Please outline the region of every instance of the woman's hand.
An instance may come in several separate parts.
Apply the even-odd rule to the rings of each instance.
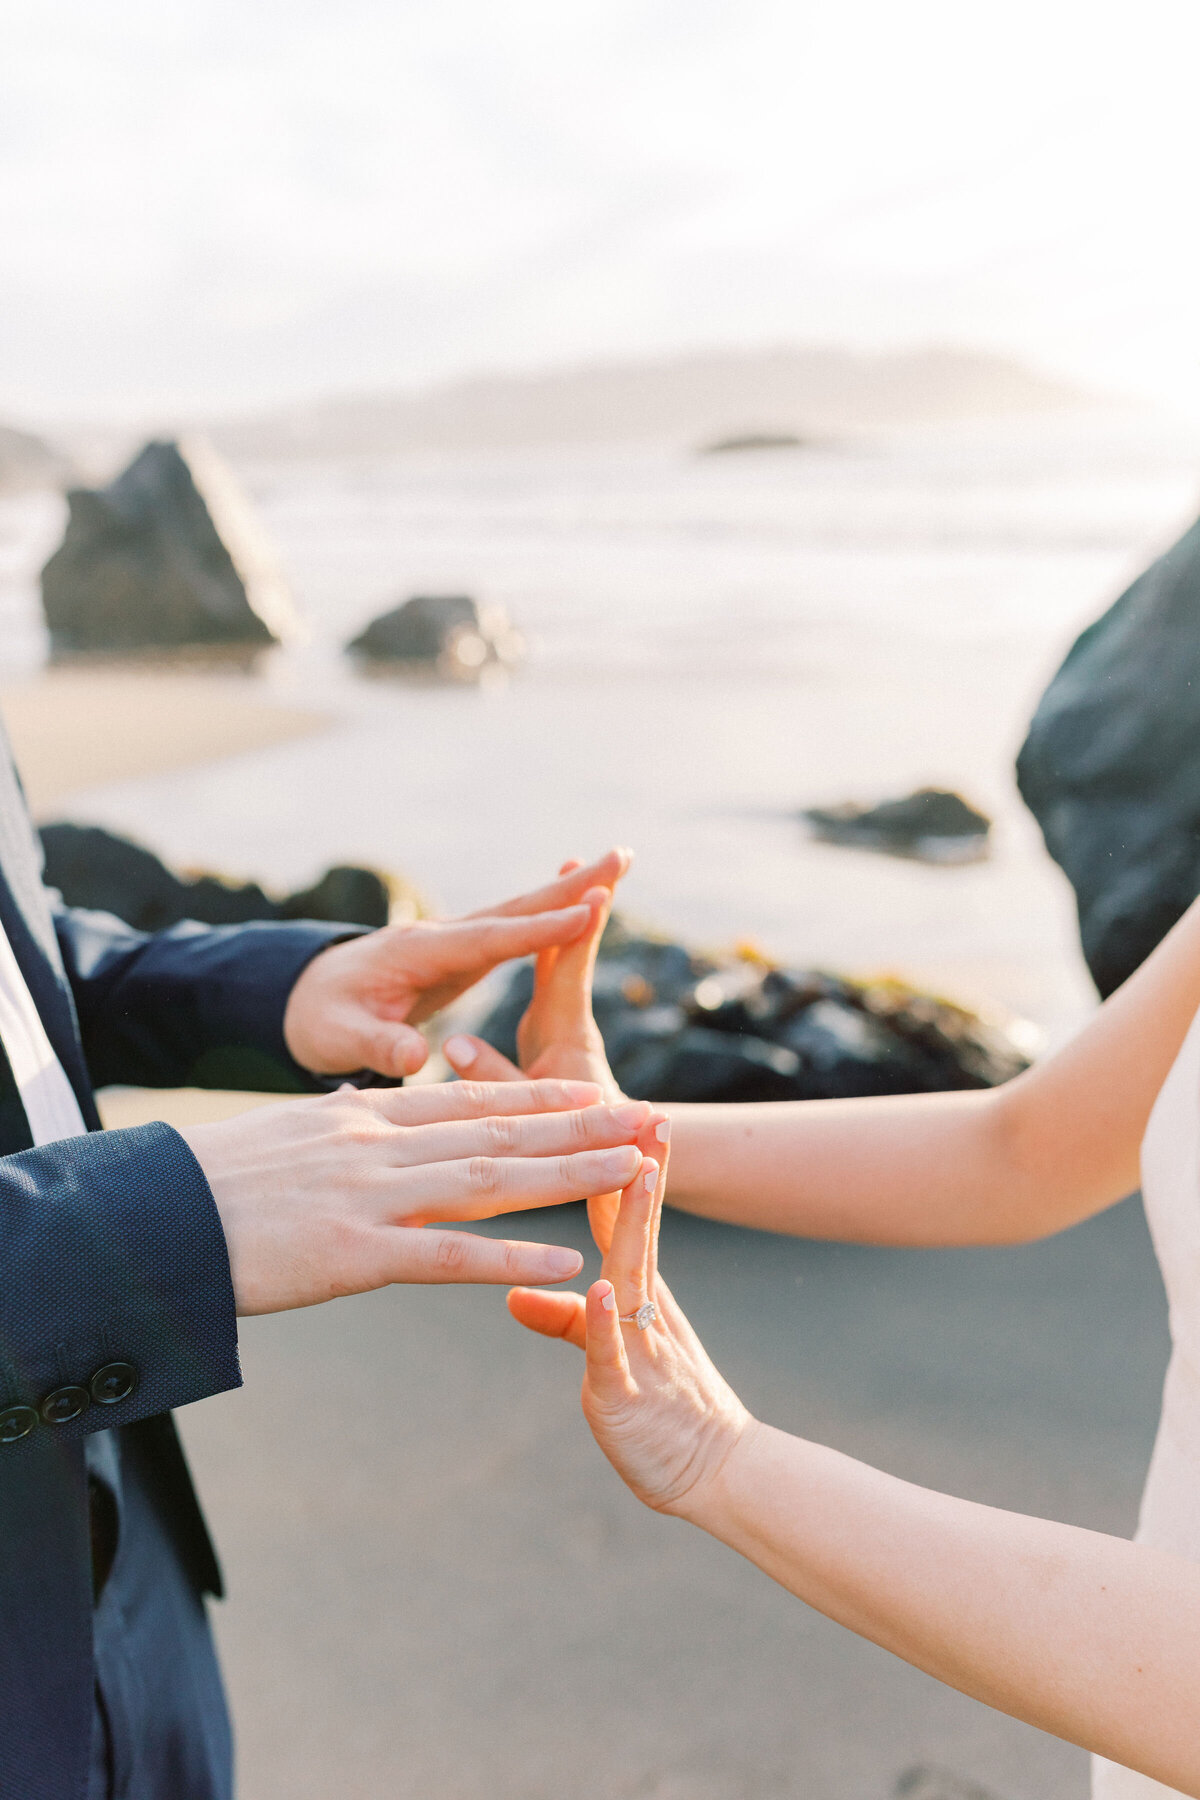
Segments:
[[[571,945],[543,950],[536,959],[534,995],[518,1029],[519,1068],[481,1039],[461,1034],[448,1038],[442,1050],[455,1073],[490,1082],[549,1078],[585,1080],[597,1084],[608,1103],[620,1104],[624,1098],[609,1069],[602,1039],[592,1014],[592,984],[599,944],[612,907],[613,893],[611,885],[589,889],[582,898],[592,913],[588,927]],[[604,1252],[610,1242],[620,1195],[615,1191],[589,1198],[589,1222],[598,1247]],[[568,862],[561,873],[568,877],[577,865]]]
[[[646,1103],[604,1107],[594,1085],[545,1081],[502,1086],[462,1083],[362,1092],[346,1088],[327,1096],[252,1110],[233,1119],[190,1127],[182,1133],[211,1186],[227,1242],[237,1310],[243,1314],[290,1309],[398,1282],[556,1282],[576,1276],[583,1260],[575,1250],[481,1237],[460,1231],[416,1229],[434,1223],[483,1219],[504,1212],[580,1200],[596,1189],[632,1180],[643,1161],[635,1143],[651,1110]]]
[[[587,1352],[582,1398],[584,1414],[601,1449],[637,1497],[654,1510],[690,1517],[754,1421],[713,1365],[657,1270],[658,1231],[665,1185],[669,1133],[664,1116],[654,1114],[637,1141],[645,1160],[638,1175],[623,1192],[602,1275],[586,1296],[515,1289],[507,1301],[514,1318],[536,1332],[569,1340]],[[658,1315],[643,1331],[627,1318],[651,1301]]]
[[[599,945],[612,905],[617,874],[610,885],[593,885],[581,896],[591,915],[586,928],[568,945],[543,949],[536,958],[533,998],[517,1030],[519,1068],[480,1038],[458,1033],[447,1040],[442,1051],[457,1073],[486,1081],[556,1078],[598,1082],[607,1099],[617,1102],[624,1098],[613,1079],[592,1011],[592,986]],[[578,866],[567,862],[560,875],[568,878]]]

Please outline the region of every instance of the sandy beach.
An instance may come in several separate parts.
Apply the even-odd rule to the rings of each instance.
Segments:
[[[196,673],[96,664],[53,669],[0,687],[0,704],[34,818],[47,821],[79,790],[161,773],[283,743],[328,725],[328,717],[316,711],[276,704],[265,698],[250,680]]]
[[[328,714],[267,701],[250,681],[216,674],[100,665],[51,670],[0,689],[0,707],[35,820],[44,821],[69,811],[72,796],[89,787],[159,774],[275,746],[328,727]],[[105,1125],[113,1129],[163,1118],[176,1125],[224,1116],[264,1103],[272,1096],[177,1090],[116,1089],[104,1092],[99,1102]]]

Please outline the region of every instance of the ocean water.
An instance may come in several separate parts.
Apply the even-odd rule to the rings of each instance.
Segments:
[[[262,464],[240,469],[289,574],[308,640],[268,654],[250,680],[268,694],[329,709],[330,730],[272,750],[78,794],[70,813],[137,834],[170,858],[291,885],[334,860],[367,860],[405,871],[444,909],[471,909],[544,879],[563,857],[626,841],[639,853],[624,904],[645,922],[707,944],[750,939],[777,957],[857,971],[895,971],[969,1001],[1021,1014],[1053,1042],[1085,1016],[1092,994],[1078,955],[1071,897],[1014,792],[1011,762],[1039,693],[1074,634],[1193,516],[1200,487],[1200,430],[1147,416],[1082,413],[1039,422],[910,432],[866,443],[702,458],[666,449],[546,452],[354,464]],[[469,688],[359,675],[340,648],[377,611],[419,591],[464,592],[504,605],[531,643],[528,663],[510,679]],[[937,869],[811,843],[794,816],[802,804],[896,794],[924,781],[958,787],[996,817],[995,852],[980,866]],[[35,573],[61,530],[61,502],[47,495],[0,502],[0,673],[27,673],[45,657]]]

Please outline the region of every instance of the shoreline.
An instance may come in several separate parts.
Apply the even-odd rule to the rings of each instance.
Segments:
[[[98,786],[179,770],[276,745],[329,728],[335,715],[264,698],[259,682],[224,672],[174,671],[158,665],[141,668],[127,664],[55,667],[0,687],[0,714],[7,729],[34,819],[46,820],[74,795]]]

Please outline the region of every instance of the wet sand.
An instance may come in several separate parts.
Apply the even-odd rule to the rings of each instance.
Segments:
[[[263,698],[260,686],[234,676],[120,666],[59,668],[0,689],[0,707],[34,815],[46,819],[78,790],[167,772],[275,745],[313,732],[329,722],[318,710],[280,705]]]

